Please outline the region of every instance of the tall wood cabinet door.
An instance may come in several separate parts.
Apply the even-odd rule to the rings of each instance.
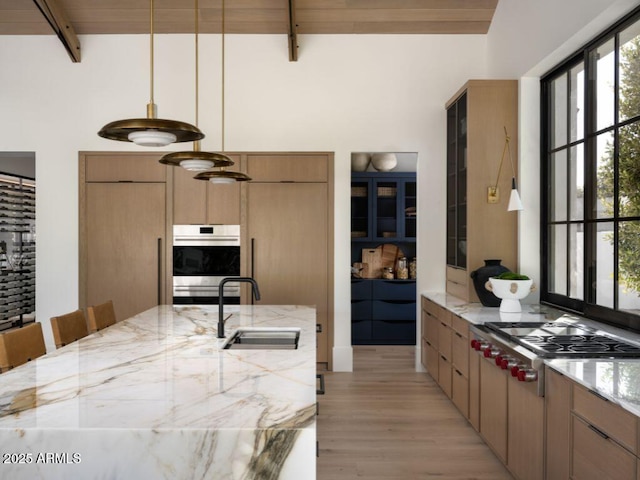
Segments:
[[[502,462],[506,464],[507,458],[507,377],[504,371],[496,367],[492,359],[490,360],[480,359],[480,376],[482,379],[482,387],[480,390],[480,429],[480,433]]]
[[[564,376],[549,368],[545,368],[545,379],[546,441],[545,447],[546,455],[546,479],[564,479],[569,478],[570,470],[570,453],[571,449],[570,436],[571,385],[569,380]]]
[[[240,185],[237,181],[232,184],[212,184],[211,182],[193,179],[195,173],[177,167],[173,169],[174,178],[173,213],[173,224],[178,225],[201,224],[219,224],[240,225]]]
[[[508,453],[507,465],[516,478],[520,480],[544,480],[544,398],[537,395],[535,383],[521,382],[512,377],[508,377]]]
[[[250,259],[249,272],[258,282],[261,295],[261,304],[281,304],[314,305],[317,310],[317,323],[322,325],[322,334],[318,334],[317,362],[328,362],[327,328],[328,324],[328,231],[327,184],[311,183],[250,183],[247,187],[247,235],[249,239]]]
[[[91,305],[113,300],[117,321],[122,320],[155,306],[162,301],[162,261],[165,244],[165,221],[166,203],[164,183],[87,183],[85,194],[86,276],[85,303]]]
[[[186,170],[180,167],[173,167],[173,225],[206,224],[207,192],[208,182],[194,179],[194,173]]]

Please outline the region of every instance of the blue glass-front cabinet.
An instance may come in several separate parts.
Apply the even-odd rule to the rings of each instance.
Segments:
[[[409,260],[415,255],[416,229],[416,172],[353,172],[351,178],[351,234],[352,262],[360,262],[362,249],[375,247],[384,244],[393,244],[399,247]],[[351,282],[352,334],[352,345],[382,345],[389,344],[416,345],[416,280],[385,280],[380,278],[364,279],[353,278]]]
[[[365,172],[363,173],[352,173],[351,180],[351,233],[352,241],[391,243],[396,242],[415,242],[416,236],[416,172],[391,172],[387,173]]]

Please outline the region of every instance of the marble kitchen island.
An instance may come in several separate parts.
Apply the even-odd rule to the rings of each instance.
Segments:
[[[218,306],[159,306],[151,309],[15,369],[0,375],[0,479],[92,479],[315,479],[316,451],[316,317],[314,308],[298,306],[225,306],[227,337],[239,327],[294,327],[302,329],[297,350],[222,350],[223,340],[217,338]]]

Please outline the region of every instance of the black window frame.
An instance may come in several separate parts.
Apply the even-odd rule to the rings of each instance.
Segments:
[[[618,292],[617,262],[614,263],[614,309],[595,304],[595,286],[595,272],[594,268],[596,241],[594,229],[598,223],[614,223],[614,259],[618,258],[617,225],[621,218],[626,221],[640,220],[639,217],[619,217],[617,204],[611,218],[602,219],[594,218],[590,206],[596,191],[594,179],[595,152],[598,135],[608,131],[616,132],[624,126],[640,121],[640,113],[620,122],[618,118],[618,96],[614,108],[614,123],[597,131],[594,122],[596,96],[593,92],[592,84],[595,80],[593,57],[589,56],[598,47],[613,39],[615,56],[614,75],[616,96],[619,90],[619,33],[640,20],[640,6],[624,17],[541,77],[540,131],[541,175],[540,185],[541,213],[540,243],[541,247],[541,277],[540,302],[592,319],[627,329],[640,332],[640,315],[616,309]],[[571,298],[568,288],[566,295],[550,292],[549,264],[550,256],[549,228],[555,224],[566,224],[568,231],[571,224],[582,224],[584,229],[583,270],[583,299]],[[564,221],[552,221],[550,213],[550,194],[552,190],[550,160],[554,152],[569,150],[580,143],[584,143],[584,212],[582,220],[571,220],[570,215]],[[567,142],[560,147],[551,147],[553,122],[552,97],[551,85],[554,80],[565,74],[569,80],[571,70],[580,64],[584,64],[584,138]],[[618,134],[614,136],[615,146],[614,161],[616,173],[614,196],[618,198]],[[567,110],[567,136],[569,140],[569,125],[572,114]],[[566,96],[567,105],[570,106],[570,95]],[[571,177],[567,175],[567,187]],[[571,239],[567,233],[567,245]],[[572,91],[569,84],[566,91]]]

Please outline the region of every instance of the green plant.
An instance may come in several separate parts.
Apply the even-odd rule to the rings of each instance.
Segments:
[[[531,280],[528,276],[520,274],[513,272],[504,272],[494,277],[494,278],[506,280]]]

